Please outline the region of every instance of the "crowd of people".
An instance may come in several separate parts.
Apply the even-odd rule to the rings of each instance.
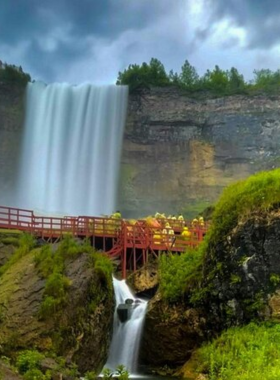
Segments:
[[[152,238],[155,245],[160,245],[164,244],[169,247],[174,246],[176,239],[180,241],[189,241],[193,239],[195,240],[197,236],[197,231],[205,227],[204,217],[200,216],[195,218],[190,222],[185,220],[183,214],[173,215],[169,215],[167,216],[163,213],[156,212],[154,216],[149,216],[140,220],[131,219],[126,221],[128,236],[134,239],[140,232],[144,225],[148,226],[151,233]],[[103,229],[103,233],[112,231],[121,227],[121,223],[122,217],[121,212],[118,210],[109,216],[110,217],[104,221],[100,221],[100,225],[95,225],[95,231],[101,233],[101,229]],[[93,220],[89,222],[93,227]]]

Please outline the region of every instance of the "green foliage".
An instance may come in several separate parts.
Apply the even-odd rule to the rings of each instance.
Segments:
[[[0,82],[12,84],[16,84],[21,86],[25,86],[27,83],[31,81],[31,79],[30,75],[23,72],[21,67],[17,68],[16,66],[10,65],[5,65],[5,67],[1,69],[0,70]]]
[[[159,60],[152,58],[149,64],[145,62],[140,65],[135,64],[127,66],[129,67],[118,74],[117,84],[122,85],[129,85],[131,92],[140,88],[148,88],[152,86],[169,86],[171,85],[179,87],[187,91],[191,95],[203,91],[207,91],[208,95],[219,96],[223,96],[235,94],[253,94],[260,91],[270,92],[279,92],[280,88],[280,69],[274,72],[268,69],[254,70],[254,80],[250,83],[245,82],[243,75],[239,73],[237,69],[233,67],[229,70],[223,70],[217,64],[212,71],[208,69],[205,74],[199,77],[195,67],[190,64],[188,60],[185,61],[179,74],[171,70],[167,76],[164,66]]]
[[[46,374],[43,374],[42,371],[36,368],[32,368],[34,369],[29,369],[23,376],[24,380],[49,380],[52,378],[51,373],[47,371]]]
[[[209,380],[271,380],[276,380],[280,378],[280,324],[256,324],[252,323],[244,327],[234,327],[226,331],[217,339],[200,348],[197,352],[197,362],[200,363],[197,372],[207,373]]]
[[[16,247],[19,247],[19,239],[16,237],[6,237],[1,239],[1,242],[6,245],[12,245]]]
[[[62,273],[64,269],[64,263],[67,258],[84,253],[88,253],[93,252],[93,248],[92,248],[87,240],[80,242],[76,240],[69,236],[66,236],[60,243],[57,249],[55,251],[51,245],[47,245],[43,246],[39,252],[37,252],[34,258],[36,266],[37,266],[44,278],[46,278],[52,274],[53,272]]]
[[[87,239],[81,240],[83,241],[78,241],[72,237],[70,236],[65,236],[59,245],[57,250],[55,254],[57,254],[65,258],[68,257],[78,255],[84,253],[88,253],[92,252],[93,249]]]
[[[215,246],[219,242],[226,238],[227,234],[237,225],[239,220],[248,216],[254,211],[267,211],[272,209],[280,203],[280,169],[274,169],[276,170],[265,172],[261,172],[246,179],[229,186],[225,189],[216,205],[213,214],[211,227],[206,237],[206,243],[211,243],[211,246]],[[205,246],[206,250],[209,244],[206,244]]]
[[[53,296],[55,298],[62,298],[65,294],[66,289],[70,286],[70,281],[68,278],[57,272],[53,272],[48,278],[45,287],[45,295],[49,296]]]
[[[199,85],[199,76],[196,71],[195,67],[191,66],[189,62],[186,60],[182,67],[181,72],[179,76],[179,84],[183,87],[190,90],[197,89]],[[173,82],[174,84],[174,79]]]
[[[170,84],[170,79],[166,73],[163,65],[158,59],[152,58],[149,64],[144,62],[141,66],[136,64],[131,65],[123,72],[119,72],[117,82],[115,82],[119,85],[129,85],[131,91],[135,90],[139,88],[147,88],[151,86],[165,86]]]
[[[63,306],[65,306],[67,302],[68,289],[71,284],[69,279],[63,275],[65,267],[65,260],[70,257],[87,252],[91,252],[93,250],[88,241],[84,241],[80,243],[71,237],[66,236],[55,251],[51,245],[47,245],[41,248],[36,254],[34,258],[35,263],[42,276],[47,279],[42,303],[39,312],[39,317],[44,318],[48,318],[62,310]]]
[[[120,380],[128,380],[129,378],[129,373],[124,365],[121,364],[116,367],[115,371],[112,371],[112,370],[108,368],[104,368],[102,372],[102,373],[104,380],[109,380],[113,378],[114,377],[118,378]]]
[[[120,380],[128,380],[129,378],[129,373],[124,365],[121,364],[116,367],[116,377]]]
[[[98,377],[95,372],[91,371],[89,371],[85,373],[84,379],[87,380],[96,380]]]
[[[271,70],[267,69],[263,69],[259,70],[254,70],[254,80],[252,88],[256,90],[264,90],[270,92],[272,92],[279,91],[280,81],[280,70],[275,71],[277,72],[272,72]]]
[[[23,233],[25,234],[21,234],[18,240],[18,244],[19,246],[15,251],[8,261],[0,268],[0,276],[7,271],[10,267],[24,256],[26,255],[34,248],[35,244],[35,240],[33,236]]]
[[[270,282],[271,282],[273,286],[277,286],[280,282],[280,276],[277,274],[274,273],[270,275]]]
[[[20,374],[24,374],[25,373],[29,370],[35,369],[39,369],[40,363],[44,358],[44,355],[35,350],[26,350],[21,352],[20,352],[17,358],[16,362],[16,366]]]
[[[92,264],[94,268],[100,279],[108,289],[112,290],[112,278],[113,268],[112,261],[106,255],[96,252],[91,253],[91,258]]]
[[[202,259],[201,250],[188,250],[186,253],[179,255],[172,254],[162,255],[160,259],[159,270],[159,288],[164,299],[169,302],[176,302],[182,299],[187,288],[191,286],[195,282],[199,280],[200,276]]]
[[[102,371],[103,379],[105,380],[109,380],[113,378],[114,373],[115,372],[111,371],[112,370],[108,368],[104,368]]]
[[[241,281],[241,277],[237,275],[233,274],[231,274],[231,276],[230,283],[233,284],[240,283]]]

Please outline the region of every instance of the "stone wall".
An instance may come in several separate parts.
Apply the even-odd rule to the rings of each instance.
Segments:
[[[128,116],[124,139],[121,172],[120,208],[127,217],[146,215],[157,211],[171,213],[185,211],[191,216],[202,210],[216,200],[223,188],[234,181],[245,178],[254,172],[280,166],[280,96],[261,95],[252,97],[246,96],[233,96],[217,99],[199,100],[187,97],[181,90],[174,88],[156,88],[129,96]]]

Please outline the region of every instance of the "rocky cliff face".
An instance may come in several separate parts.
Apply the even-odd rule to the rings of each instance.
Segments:
[[[215,248],[215,255],[206,254],[206,258],[203,267],[203,277],[200,285],[201,297],[195,305],[188,302],[171,305],[166,304],[158,293],[151,301],[147,312],[142,350],[142,359],[150,365],[161,366],[167,364],[171,366],[178,365],[187,360],[201,342],[231,326],[245,324],[252,320],[280,321],[280,212],[279,208],[269,213],[256,213],[240,222]]]
[[[0,83],[0,191],[1,201],[7,204],[11,201],[10,197],[11,191],[15,186],[16,175],[18,162],[18,157],[22,135],[22,130],[24,114],[24,96],[25,90],[22,86]]]
[[[180,90],[175,88],[152,88],[129,96],[127,125],[125,131],[121,164],[121,178],[119,206],[125,216],[134,217],[150,214],[157,210],[172,213],[185,210],[191,216],[202,210],[217,199],[223,188],[234,181],[244,178],[257,171],[280,166],[280,96],[261,95],[252,97],[244,96],[234,96],[217,99],[199,100],[190,98]],[[10,203],[10,189],[14,189],[22,129],[24,94],[25,89],[0,83],[0,194],[2,203]]]
[[[0,281],[0,351],[2,355],[13,357],[19,351],[23,349],[37,349],[43,352],[52,352],[64,357],[67,363],[76,363],[82,374],[88,370],[100,371],[105,363],[111,338],[114,308],[113,291],[106,287],[103,280],[90,263],[88,254],[76,254],[65,261],[65,274],[69,281],[69,290],[67,296],[67,302],[61,311],[44,314],[40,311],[43,300],[46,282],[35,263],[36,250],[33,251],[12,263],[1,276]],[[0,254],[3,263],[8,261],[3,259],[8,252],[6,259],[11,258],[9,249],[11,238],[0,234]],[[16,236],[11,239],[16,241]]]
[[[280,209],[267,213],[256,213],[236,226],[215,249],[215,255],[207,255],[204,266],[204,280],[201,285],[207,290],[204,299],[205,307],[209,312],[209,322],[218,329],[222,329],[231,325],[247,323],[254,318],[267,319],[279,319],[280,312],[279,305],[280,270]]]
[[[224,187],[236,180],[244,178],[257,171],[278,167],[280,163],[280,96],[234,96],[217,99],[203,100],[190,99],[181,90],[174,88],[155,88],[130,95],[127,122],[124,139],[121,172],[121,207],[127,216],[143,215],[162,210],[168,213],[174,213],[184,209],[191,214],[197,213],[216,200]]]

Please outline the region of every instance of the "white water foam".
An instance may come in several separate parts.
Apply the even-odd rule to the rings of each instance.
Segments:
[[[116,302],[116,307],[114,316],[113,337],[110,347],[109,356],[104,368],[109,368],[114,371],[119,364],[124,365],[129,372],[134,375],[137,374],[138,360],[139,350],[147,306],[149,302],[135,298],[124,280],[120,281],[114,278],[113,280]],[[118,319],[117,309],[118,305],[125,303],[125,299],[132,299],[140,303],[132,310],[132,313],[130,319],[123,323]]]
[[[28,84],[27,93],[27,105],[24,135],[21,150],[21,158],[16,198],[14,204],[18,207],[39,210],[44,213],[79,215],[93,215],[110,214],[115,208],[115,204],[120,157],[126,113],[128,90],[126,86],[105,86],[99,87],[88,84],[76,86],[65,84],[56,84],[46,85],[39,82]]]

